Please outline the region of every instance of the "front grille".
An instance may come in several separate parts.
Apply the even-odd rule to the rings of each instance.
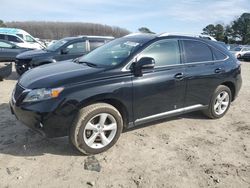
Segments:
[[[18,65],[25,65],[30,63],[31,59],[20,59],[16,58],[15,63]]]
[[[17,82],[14,93],[14,98],[17,102],[18,99],[21,95],[25,89],[26,88],[24,88],[19,84]]]

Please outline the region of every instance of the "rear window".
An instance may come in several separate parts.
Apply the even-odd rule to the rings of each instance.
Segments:
[[[209,61],[213,61],[213,55],[211,50],[209,46],[204,43],[197,41],[187,40],[183,40],[185,55],[185,62],[188,63],[200,62]]]
[[[0,39],[5,40],[5,35],[1,34],[0,35]]]
[[[224,54],[218,50],[214,48],[212,48],[212,49],[214,56],[215,60],[223,60],[227,58],[227,55]]]

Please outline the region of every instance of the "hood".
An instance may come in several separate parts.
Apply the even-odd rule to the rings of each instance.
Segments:
[[[41,57],[49,56],[55,52],[51,52],[44,50],[31,50],[26,52],[25,52],[18,55],[17,56],[18,59],[30,59],[36,57],[43,56]]]
[[[103,71],[103,68],[100,68],[90,67],[84,64],[81,64],[75,63],[71,61],[65,61],[61,62],[53,63],[46,65],[37,67],[28,71],[24,74],[23,74],[19,80],[19,84],[28,89],[43,88],[53,88],[58,87],[69,84],[74,83],[85,81],[85,80],[90,79],[90,75],[92,75],[96,77],[95,73]]]

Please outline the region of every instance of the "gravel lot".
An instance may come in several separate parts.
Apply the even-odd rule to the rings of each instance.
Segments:
[[[229,111],[224,118],[217,120],[209,120],[199,112],[189,114],[159,122],[143,128],[130,131],[122,134],[118,142],[111,150],[93,157],[82,156],[75,152],[68,143],[68,138],[46,139],[31,131],[19,122],[11,114],[8,105],[9,99],[17,78],[15,73],[0,83],[0,187],[97,187],[103,188],[132,187],[227,187],[250,187],[250,81],[250,63],[242,63],[243,86],[237,99],[232,105]]]

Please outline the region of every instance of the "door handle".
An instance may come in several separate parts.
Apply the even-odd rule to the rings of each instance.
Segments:
[[[184,77],[184,73],[178,73],[173,77],[177,80],[182,80]]]
[[[224,70],[222,68],[218,68],[213,71],[217,74],[218,74],[223,72]]]

